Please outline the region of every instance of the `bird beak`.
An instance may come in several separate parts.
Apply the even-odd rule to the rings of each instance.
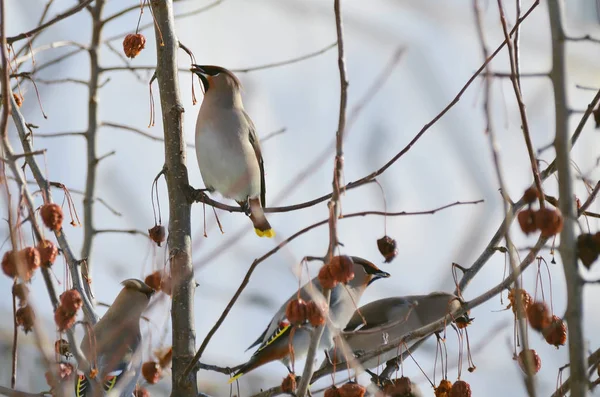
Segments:
[[[375,281],[382,278],[389,278],[391,275],[387,272],[379,270],[379,271],[373,274],[371,279],[368,284],[369,285]]]
[[[208,78],[206,77],[207,73],[205,69],[201,66],[199,65],[193,64],[190,70],[192,72],[196,74],[199,78],[202,84],[205,93],[208,90],[209,88]]]

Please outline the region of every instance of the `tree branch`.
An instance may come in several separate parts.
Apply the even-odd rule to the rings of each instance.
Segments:
[[[184,190],[189,184],[186,162],[186,147],[183,130],[183,107],[180,96],[177,66],[178,39],[176,35],[172,0],[151,0],[150,2],[156,21],[155,33],[157,45],[157,68],[156,73],[159,87],[164,130],[166,179],[169,199],[169,222],[168,245],[173,283],[172,310],[171,314],[173,331],[172,396],[183,397],[197,397],[197,389],[196,372],[189,373],[184,377],[182,373],[194,355],[195,341],[194,311],[193,310],[195,284],[191,248],[191,205],[188,201]]]
[[[54,18],[45,23],[41,24],[35,28],[29,31],[20,34],[15,36],[9,37],[6,39],[8,44],[12,44],[17,41],[24,39],[31,36],[68,17],[80,11],[87,6],[95,0],[82,0],[81,2],[64,12],[58,15]]]
[[[559,204],[564,220],[564,225],[561,233],[559,249],[564,269],[567,292],[567,308],[565,318],[568,324],[569,334],[568,342],[569,348],[571,383],[571,397],[585,397],[588,389],[585,362],[585,342],[582,326],[583,319],[582,300],[582,292],[583,284],[578,272],[578,263],[576,253],[574,223],[576,219],[575,207],[573,197],[573,182],[570,157],[571,143],[568,134],[568,115],[566,85],[565,38],[562,22],[562,12],[559,0],[549,0],[548,5],[552,42],[552,62],[551,78],[554,89],[555,117],[556,131],[555,142],[556,160],[559,183]]]

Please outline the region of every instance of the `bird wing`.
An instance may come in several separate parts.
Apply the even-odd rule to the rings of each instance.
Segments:
[[[247,351],[258,345],[262,344],[263,343],[270,325],[270,323],[265,329],[261,335],[245,350]]]
[[[246,112],[242,110],[243,115],[248,124],[249,134],[249,140],[253,148],[259,165],[261,180],[261,204],[264,209],[266,206],[266,186],[265,179],[264,164],[259,140],[256,134],[256,129],[253,122],[249,116]]]
[[[372,302],[363,306],[356,311],[346,326],[344,330],[346,332],[356,331],[360,326],[360,330],[367,330],[384,324],[390,321],[393,314],[397,314],[397,310],[393,311],[389,309],[395,308],[398,309],[410,306],[410,300],[399,297],[391,297]]]

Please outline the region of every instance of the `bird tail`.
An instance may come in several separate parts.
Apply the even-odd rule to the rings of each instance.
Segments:
[[[253,356],[248,362],[240,366],[238,370],[234,373],[233,377],[228,380],[228,384],[230,384],[234,382],[240,378],[240,377],[258,367],[263,364],[263,360],[259,360],[257,359]]]
[[[271,238],[275,236],[275,233],[265,216],[263,209],[260,202],[260,198],[249,199],[250,211],[250,218],[254,226],[256,234],[260,237],[266,237]]]

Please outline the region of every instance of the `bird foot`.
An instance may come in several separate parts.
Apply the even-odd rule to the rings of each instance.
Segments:
[[[211,190],[206,188],[200,189],[196,189],[192,186],[188,184],[189,185],[184,185],[184,192],[188,201],[188,202],[193,203],[198,202],[202,202],[204,197],[206,197],[206,191],[207,193]]]

